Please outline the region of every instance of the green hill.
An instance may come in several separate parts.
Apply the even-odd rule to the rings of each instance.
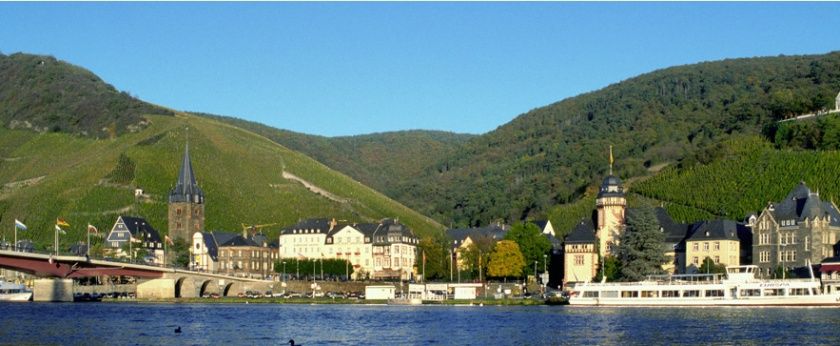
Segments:
[[[125,132],[137,131],[146,126],[142,114],[160,114],[171,115],[170,111],[138,100],[124,92],[120,92],[89,71],[48,56],[43,56],[17,53],[7,56],[0,53],[0,126],[8,128],[24,128],[42,132],[63,132],[98,138],[109,138]]]
[[[589,186],[598,182],[608,169],[608,146],[615,145],[616,172],[625,180],[650,174],[649,170],[681,162],[697,161],[708,162],[705,153],[721,141],[760,134],[765,126],[779,119],[814,110],[833,107],[834,97],[840,89],[840,52],[823,55],[736,59],[674,67],[652,72],[544,107],[530,111],[493,131],[470,140],[453,154],[424,169],[420,176],[388,189],[392,197],[413,208],[445,223],[453,222],[458,225],[478,225],[502,218],[509,222],[547,215],[554,205],[576,201]]]
[[[759,212],[770,202],[779,202],[802,180],[813,190],[819,192],[822,199],[837,201],[840,197],[840,151],[811,151],[784,149],[776,149],[773,144],[759,137],[750,137],[724,142],[711,154],[715,157],[709,164],[696,164],[688,167],[670,168],[653,177],[632,185],[632,191],[645,197],[664,202],[665,207],[677,220],[694,221],[714,215],[742,221],[748,213]]]
[[[142,131],[127,133],[112,140],[95,139],[59,133],[36,133],[31,131],[0,129],[0,223],[3,235],[10,240],[15,217],[30,227],[21,237],[31,237],[43,246],[51,243],[55,217],[64,217],[72,226],[66,241],[82,238],[85,224],[92,223],[102,230],[109,230],[119,214],[140,215],[147,218],[154,227],[166,233],[167,195],[175,181],[188,130],[192,161],[199,182],[206,194],[206,227],[210,230],[240,231],[240,224],[280,224],[267,230],[272,236],[283,225],[289,225],[307,217],[334,217],[347,220],[368,221],[395,216],[422,235],[442,230],[442,226],[347,177],[330,169],[300,153],[290,150],[254,133],[211,119],[189,115],[167,116],[148,115],[149,125]],[[298,180],[284,177],[283,171],[327,191],[317,193],[309,190]],[[134,198],[134,188],[145,189],[146,197]]]
[[[355,136],[327,137],[299,133],[274,128],[258,123],[230,117],[201,114],[233,124],[264,136],[286,147],[303,153],[336,170],[340,171],[389,196],[397,194],[395,188],[405,181],[409,181],[423,174],[424,169],[453,154],[470,139],[477,136],[439,131],[415,130],[379,133]]]

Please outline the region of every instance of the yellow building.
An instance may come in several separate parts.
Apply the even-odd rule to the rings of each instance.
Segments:
[[[597,273],[598,264],[598,253],[595,249],[596,240],[594,226],[589,222],[585,220],[579,223],[570,234],[566,237],[564,247],[564,284],[572,282],[590,282]]]
[[[686,241],[686,273],[697,273],[705,258],[711,258],[715,264],[730,265],[740,265],[740,243],[738,235],[738,223],[730,220],[715,220],[702,222],[695,226],[693,233]]]

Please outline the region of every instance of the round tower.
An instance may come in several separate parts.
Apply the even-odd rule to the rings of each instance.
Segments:
[[[626,200],[624,191],[621,180],[617,177],[613,175],[613,165],[614,161],[612,151],[612,146],[610,146],[610,154],[609,158],[610,166],[609,175],[602,181],[596,201],[597,219],[596,232],[599,243],[599,254],[603,257],[609,255],[615,255],[615,246],[618,242],[625,223]]]

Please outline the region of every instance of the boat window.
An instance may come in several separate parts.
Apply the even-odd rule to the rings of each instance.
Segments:
[[[790,290],[790,295],[795,296],[808,295],[808,289],[806,288],[794,288]]]
[[[740,296],[743,297],[760,296],[760,289],[744,289],[740,291]]]
[[[642,291],[640,295],[644,298],[654,298],[658,297],[658,291]]]
[[[638,297],[638,291],[621,291],[621,297],[624,298],[634,298]]]
[[[706,290],[705,292],[705,296],[708,297],[723,297],[724,295],[724,291],[722,290]]]
[[[618,295],[618,291],[605,291],[601,292],[601,297],[604,298],[616,298],[620,295]]]
[[[598,298],[598,291],[586,291],[583,293],[583,297],[586,298]]]
[[[661,292],[661,296],[667,298],[672,298],[679,297],[679,291],[673,290],[669,290],[667,291],[663,291]]]
[[[698,290],[685,290],[687,291],[683,291],[683,297],[699,297],[700,295],[700,291]]]
[[[784,290],[782,289],[764,289],[763,295],[766,296],[783,296],[784,294]]]

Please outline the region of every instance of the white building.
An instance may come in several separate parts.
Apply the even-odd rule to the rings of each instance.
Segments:
[[[419,241],[410,229],[392,219],[386,219],[376,224],[340,224],[334,220],[320,219],[308,219],[282,230],[279,239],[279,253],[281,258],[315,259],[346,259],[354,266],[353,278],[399,278],[406,280],[412,278],[416,257],[416,248]]]

